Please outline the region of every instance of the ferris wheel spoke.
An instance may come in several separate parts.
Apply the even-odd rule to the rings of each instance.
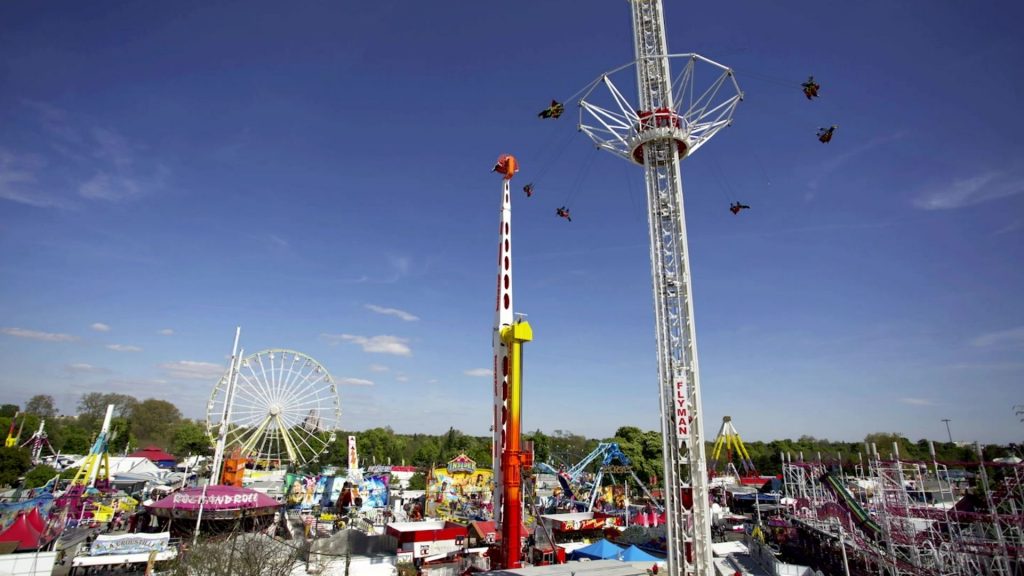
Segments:
[[[268,447],[272,442],[272,437],[269,430],[265,430],[261,438],[260,448],[256,453],[256,460],[270,460],[274,455]]]
[[[279,429],[282,433],[281,437],[284,443],[290,459],[294,461],[298,461],[298,454],[288,435],[283,423],[278,416],[275,416]]]
[[[284,386],[288,389],[292,388],[301,370],[301,364],[297,369],[296,364],[300,359],[300,354],[293,352],[291,364],[289,365],[288,372],[288,377]]]
[[[261,363],[260,371],[258,374],[254,367],[250,367],[251,376],[252,376],[250,380],[252,384],[263,398],[266,406],[268,407],[273,404],[274,401],[272,391],[269,386],[265,370],[262,366],[262,359],[257,356],[257,362]]]
[[[259,376],[250,369],[251,377],[240,372],[238,376],[245,382],[245,386],[235,388],[244,392],[258,404],[269,406],[271,403],[270,399],[265,393],[262,386],[259,382]]]
[[[311,449],[316,453],[318,453],[325,449],[328,443],[321,437],[319,433],[314,433],[307,430],[307,437],[306,435],[307,440],[311,445]]]
[[[256,381],[260,384],[261,388],[267,392],[267,396],[268,404],[272,404],[274,400],[272,394],[272,390],[269,384],[270,380],[267,375],[262,355],[261,353],[256,355],[256,359],[259,365],[261,377],[257,377]]]
[[[305,429],[299,426],[293,433],[309,451],[309,458],[316,456],[323,449],[323,445],[319,449],[312,446],[309,442],[311,438],[315,438]]]
[[[258,395],[261,400],[258,405],[267,410],[276,403],[273,397],[273,392],[268,388],[268,383],[261,378],[260,375],[254,373],[252,384],[254,387],[253,393]]]
[[[278,403],[282,402],[287,392],[290,388],[288,382],[291,376],[290,372],[285,364],[287,360],[287,354],[282,351],[281,355],[279,367],[275,370],[276,374],[275,399],[276,397]]]
[[[316,404],[292,409],[282,413],[290,425],[306,427],[312,426],[318,429],[322,427],[321,423],[324,417],[323,411]]]
[[[316,450],[310,443],[310,441],[316,439],[315,433],[303,425],[300,425],[293,428],[293,433],[302,440],[304,444],[312,450]]]
[[[287,358],[287,352],[286,351],[275,352],[275,356],[280,356],[279,361],[274,370],[275,376],[275,385],[274,389],[276,402],[280,403],[284,397],[284,394],[288,388],[287,381],[289,377],[288,371],[286,366]]]
[[[268,355],[271,369],[271,389],[273,392],[273,397],[276,403],[280,403],[283,377],[283,367],[284,359],[283,354],[280,358],[280,364],[275,363],[279,355],[275,350]]]
[[[321,392],[316,390],[312,390],[299,397],[294,397],[281,407],[282,410],[291,411],[306,409],[313,407],[317,407],[323,404],[323,396]]]
[[[260,410],[266,411],[270,404],[268,400],[264,398],[262,394],[257,390],[246,387],[240,387],[240,388],[235,395],[240,397],[244,408]]]
[[[304,396],[309,391],[315,390],[315,386],[328,377],[327,372],[322,372],[316,379],[307,383],[303,388],[296,390],[295,396]]]
[[[268,414],[259,425],[252,430],[251,434],[249,434],[247,439],[242,444],[242,449],[243,453],[250,453],[260,435],[265,431],[271,420],[271,416]]]
[[[312,367],[308,372],[301,374],[301,378],[298,379],[293,387],[293,396],[298,396],[304,393],[309,387],[311,382],[316,382],[310,379],[316,375],[316,368]]]

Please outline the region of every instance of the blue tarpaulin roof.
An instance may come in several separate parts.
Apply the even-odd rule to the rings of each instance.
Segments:
[[[605,539],[602,539],[590,545],[576,550],[572,552],[572,559],[586,558],[593,559],[616,559],[623,551],[621,547]]]
[[[623,551],[620,558],[624,561],[631,562],[656,562],[664,560],[659,558],[658,558],[642,550],[635,545],[632,545]]]

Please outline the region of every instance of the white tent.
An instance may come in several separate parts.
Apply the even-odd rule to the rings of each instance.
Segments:
[[[123,473],[150,473],[154,474],[162,471],[158,466],[146,458],[142,457],[109,457],[109,474],[112,476]],[[85,457],[73,464],[72,467],[80,467],[84,465]]]

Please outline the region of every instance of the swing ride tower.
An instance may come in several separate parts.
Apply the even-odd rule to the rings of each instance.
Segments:
[[[729,124],[742,95],[730,69],[696,54],[668,54],[662,0],[630,0],[636,60],[602,75],[586,88],[580,101],[580,129],[599,147],[643,167],[646,186],[654,303],[664,467],[664,501],[667,515],[668,571],[671,576],[705,576],[713,574],[710,526],[710,507],[691,281],[680,168],[680,162]],[[621,71],[620,85],[635,82],[639,100],[634,104],[616,87],[615,79]],[[670,61],[683,60],[683,71],[674,79],[670,74]],[[632,80],[627,72],[635,68]]]

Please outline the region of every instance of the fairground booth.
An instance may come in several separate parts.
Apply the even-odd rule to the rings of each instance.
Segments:
[[[468,527],[459,523],[448,521],[423,521],[419,522],[395,522],[387,524],[386,533],[398,540],[398,563],[411,562],[418,566],[426,563],[445,559],[463,552],[467,545]]]
[[[161,520],[160,525],[171,532],[178,533],[188,533],[195,529],[196,522],[201,513],[202,530],[216,532],[223,530],[230,530],[239,524],[244,531],[250,531],[264,527],[273,522],[274,514],[282,507],[275,499],[256,491],[233,486],[213,485],[205,488],[200,487],[190,488],[176,492],[156,502],[145,506],[147,512]]]

